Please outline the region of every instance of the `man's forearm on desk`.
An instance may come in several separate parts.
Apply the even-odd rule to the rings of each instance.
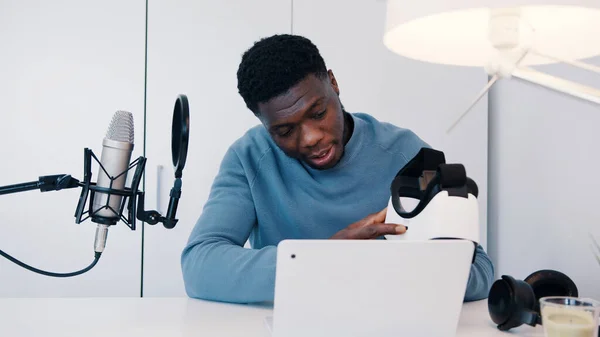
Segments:
[[[182,255],[182,269],[186,292],[189,297],[216,301],[236,303],[247,303],[267,301],[272,301],[274,296],[275,271],[276,263],[276,247],[272,246],[257,250],[245,248],[223,242],[216,241],[189,245]]]
[[[494,280],[494,267],[489,257],[479,244],[476,251],[476,255],[474,263],[472,264],[464,300],[466,302],[480,300],[488,297],[489,291]]]

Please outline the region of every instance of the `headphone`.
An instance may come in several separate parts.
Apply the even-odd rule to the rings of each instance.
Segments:
[[[578,297],[578,290],[575,284],[567,275],[555,270],[543,269],[530,274],[525,280],[518,280],[508,275],[504,275],[493,283],[488,296],[488,308],[491,319],[496,324],[498,329],[502,331],[506,331],[524,324],[533,326],[542,324],[539,302],[540,298],[548,296],[563,296]]]

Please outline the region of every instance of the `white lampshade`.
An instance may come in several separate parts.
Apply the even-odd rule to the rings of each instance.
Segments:
[[[435,63],[464,66],[487,66],[497,51],[491,41],[495,41],[496,46],[502,46],[506,39],[528,47],[544,55],[549,55],[564,60],[576,60],[600,55],[600,0],[420,0],[416,1],[404,0],[388,0],[387,7],[384,43],[391,51],[409,58]],[[522,66],[552,63],[555,61],[534,53],[529,53],[520,61]],[[502,20],[490,25],[492,16],[500,17],[508,13]]]

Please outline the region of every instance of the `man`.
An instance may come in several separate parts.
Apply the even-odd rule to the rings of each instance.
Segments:
[[[232,144],[224,156],[207,201],[182,254],[181,262],[186,291],[190,297],[225,302],[247,303],[273,300],[276,262],[276,246],[282,239],[376,239],[388,234],[403,234],[407,229],[401,225],[385,223],[390,184],[395,175],[426,143],[409,130],[379,121],[366,113],[346,113],[339,98],[340,90],[333,72],[327,68],[316,46],[302,36],[276,35],[260,40],[244,53],[238,72],[238,89],[247,106],[261,122]],[[493,279],[493,265],[481,246],[477,248],[475,263],[472,265],[464,301],[486,298]],[[253,249],[242,247],[249,238]]]

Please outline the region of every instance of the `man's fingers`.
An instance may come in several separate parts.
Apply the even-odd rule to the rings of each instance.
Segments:
[[[377,224],[370,225],[359,229],[358,233],[359,239],[373,239],[383,235],[391,235],[402,234],[406,232],[406,226],[395,224],[379,223]]]
[[[384,223],[386,219],[387,211],[387,207],[386,207],[380,211],[376,214],[376,223]]]
[[[370,225],[375,224],[384,223],[386,218],[387,212],[387,207],[382,210],[376,213],[371,214],[368,218],[365,224],[366,225]]]
[[[347,228],[338,232],[331,237],[331,239],[345,239],[364,240],[375,239],[381,236],[386,235],[394,235],[406,233],[407,227],[402,225],[386,223],[378,223],[376,224],[366,225],[362,227],[356,228]]]
[[[380,234],[403,234],[406,232],[407,228],[406,226],[397,224],[391,224],[386,223],[382,224],[378,224],[383,227],[381,231],[382,233]]]

